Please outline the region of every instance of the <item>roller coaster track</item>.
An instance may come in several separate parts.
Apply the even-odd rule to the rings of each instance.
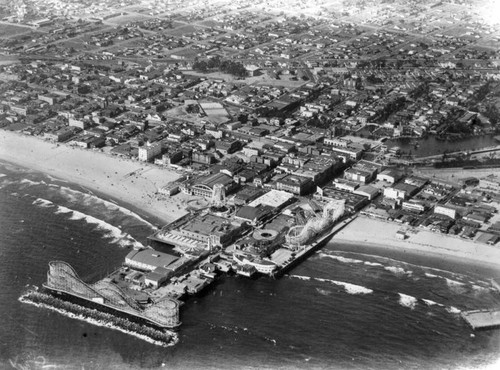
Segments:
[[[65,293],[85,299],[150,321],[160,326],[173,327],[180,325],[179,318],[179,304],[176,300],[168,299],[161,300],[152,306],[143,310],[134,300],[126,295],[118,286],[107,280],[102,280],[92,285],[87,284],[83,282],[73,268],[67,263],[60,261],[51,261],[49,264],[49,270],[47,274],[47,283],[43,285],[49,289]]]

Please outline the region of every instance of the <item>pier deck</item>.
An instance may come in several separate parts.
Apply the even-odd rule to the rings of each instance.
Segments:
[[[500,310],[477,310],[473,311],[464,311],[461,315],[464,319],[474,330],[479,329],[485,329],[489,328],[500,327]]]

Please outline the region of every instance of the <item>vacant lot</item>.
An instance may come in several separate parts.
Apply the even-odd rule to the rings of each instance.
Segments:
[[[173,22],[174,29],[169,29],[164,32],[168,34],[175,36],[180,36],[198,31],[199,30],[195,27],[191,25],[186,25],[178,27],[177,28],[178,23],[177,22]]]
[[[148,20],[152,19],[151,17],[144,15],[134,14],[130,14],[118,15],[117,13],[117,16],[110,18],[106,19],[106,23],[110,23],[115,24],[118,26],[123,25],[129,23]]]
[[[32,31],[32,28],[27,26],[23,26],[13,25],[2,22],[0,24],[0,38],[10,38],[24,33],[28,33]]]

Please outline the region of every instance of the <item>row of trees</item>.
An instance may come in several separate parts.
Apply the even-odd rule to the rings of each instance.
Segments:
[[[206,60],[202,60],[196,59],[193,64],[193,69],[200,72],[207,72],[216,70],[233,75],[239,77],[244,77],[248,74],[243,64],[239,62],[227,60],[221,60],[219,56]]]

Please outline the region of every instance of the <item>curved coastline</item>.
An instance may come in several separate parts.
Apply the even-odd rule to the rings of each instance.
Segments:
[[[155,195],[159,188],[180,177],[176,172],[154,166],[150,164],[116,157],[104,153],[72,147],[64,144],[55,144],[39,138],[8,131],[0,130],[0,160],[21,167],[40,172],[60,180],[69,182],[86,191],[106,200],[122,205],[126,208],[153,221],[159,225],[168,224],[182,215],[182,211],[172,202],[167,202]]]
[[[168,202],[154,195],[159,188],[176,179],[180,176],[175,172],[157,167],[150,164],[116,157],[95,151],[76,148],[63,144],[55,144],[39,138],[8,131],[0,130],[0,160],[52,176],[61,181],[68,182],[101,198],[122,206],[160,225],[169,223],[183,215],[183,210],[173,200]],[[363,248],[381,256],[393,252],[437,259],[445,259],[463,264],[475,264],[497,271],[500,277],[500,248],[475,243],[456,237],[442,235],[421,229],[406,240],[396,239],[396,232],[405,226],[396,223],[360,216],[332,238],[331,243],[354,247],[364,246]],[[425,240],[418,239],[426,234]]]
[[[408,228],[403,225],[381,220],[360,216],[334,236],[331,241],[334,245],[343,246],[343,251],[356,250],[367,251],[376,255],[385,256],[384,251],[395,253],[399,256],[408,255],[410,259],[414,257],[423,257],[427,259],[444,261],[451,265],[474,265],[488,271],[496,277],[500,276],[500,248],[465,240],[458,237],[438,234],[430,231],[417,229],[416,232],[408,232],[408,238],[404,240],[396,238],[397,231]]]

